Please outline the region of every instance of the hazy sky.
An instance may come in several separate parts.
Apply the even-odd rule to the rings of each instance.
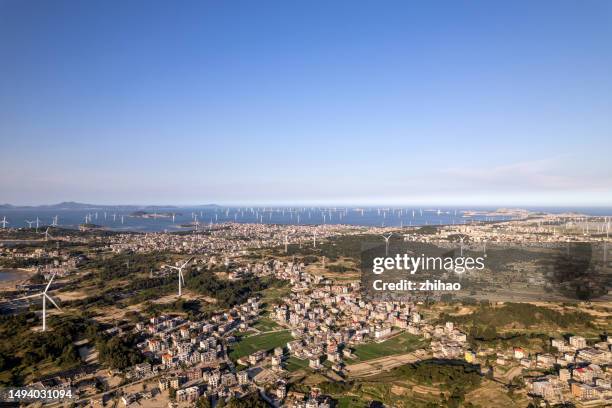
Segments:
[[[58,1],[0,0],[0,202],[35,204],[72,200],[97,203],[368,204],[612,205],[612,3],[608,1],[373,1]]]

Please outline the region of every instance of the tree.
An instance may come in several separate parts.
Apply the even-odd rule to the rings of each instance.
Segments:
[[[210,401],[208,397],[204,396],[201,396],[196,403],[196,408],[211,408],[212,406]]]
[[[99,353],[99,358],[101,362],[107,365],[111,368],[120,369],[124,369],[132,365],[139,363],[143,361],[143,357],[135,348],[136,338],[129,336],[122,338],[117,336],[109,339],[103,338],[99,339],[96,343],[96,348]]]

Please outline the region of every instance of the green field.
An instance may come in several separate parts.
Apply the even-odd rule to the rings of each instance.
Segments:
[[[281,328],[280,327],[277,323],[268,318],[263,317],[265,318],[261,318],[252,326],[255,328],[263,332],[266,332],[274,330]]]
[[[365,401],[360,399],[359,397],[353,396],[342,396],[338,398],[338,402],[337,407],[340,408],[346,408],[365,407],[368,405]]]
[[[280,303],[281,300],[286,297],[291,293],[291,289],[289,285],[286,285],[281,287],[270,287],[262,291],[261,294],[263,297],[261,301],[262,306],[267,310],[272,310],[272,305]]]
[[[291,341],[293,339],[289,330],[275,332],[257,335],[244,338],[232,347],[232,350],[229,355],[231,359],[235,361],[240,358],[248,355],[260,350],[270,350],[276,347],[285,346],[287,342]]]
[[[299,359],[295,357],[291,356],[286,362],[286,369],[291,372],[306,368],[308,368],[308,364],[309,364],[308,360],[304,359]]]
[[[408,333],[403,333],[381,343],[370,343],[356,346],[354,354],[358,356],[361,361],[373,359],[390,355],[408,353],[423,347],[426,343],[426,341],[419,337]]]

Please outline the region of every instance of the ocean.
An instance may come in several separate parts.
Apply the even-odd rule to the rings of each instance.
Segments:
[[[36,225],[35,220],[39,219],[39,230],[44,226],[51,225],[56,216],[58,226],[65,228],[76,228],[88,218],[88,222],[116,231],[135,231],[144,232],[179,231],[189,229],[188,225],[197,221],[203,227],[210,225],[230,222],[293,225],[341,224],[359,226],[419,226],[430,225],[463,224],[472,221],[500,221],[512,219],[508,216],[491,216],[480,214],[467,216],[466,212],[495,210],[495,208],[444,208],[440,207],[404,208],[368,208],[346,207],[324,208],[292,207],[264,208],[248,207],[167,208],[157,207],[153,210],[143,210],[149,213],[174,213],[176,218],[144,218],[131,216],[134,210],[104,208],[83,210],[62,210],[34,208],[28,209],[0,209],[0,222],[5,216],[9,227],[28,227],[27,221],[33,221],[32,228]],[[612,208],[545,208],[526,208],[533,211],[543,211],[553,213],[573,212],[594,216],[612,216]]]
[[[0,269],[0,282],[5,281],[12,281],[25,279],[29,276],[27,274],[25,275],[21,272],[17,270],[13,269]]]

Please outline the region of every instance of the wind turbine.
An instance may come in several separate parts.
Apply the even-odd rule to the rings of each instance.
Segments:
[[[6,228],[6,226],[9,222],[6,220],[6,216],[3,216],[2,222],[1,220],[0,223],[2,223],[2,228]]]
[[[43,233],[45,236],[45,241],[48,241],[50,236],[52,239],[53,237],[49,233],[49,229],[51,228],[47,227],[46,231]]]
[[[39,225],[40,221],[38,217],[37,216],[35,221],[36,223],[36,232],[38,232]]]
[[[389,242],[389,240],[393,234],[391,233],[390,233],[386,235],[381,235],[385,240],[385,256],[388,256]]]
[[[162,267],[173,269],[178,271],[179,282],[178,287],[178,297],[182,297],[182,286],[184,283],[183,269],[187,266],[187,264],[194,258],[192,257],[180,266],[179,267],[170,265],[163,265]]]
[[[46,300],[49,300],[59,311],[63,311],[56,303],[47,293],[50,286],[52,282],[55,277],[55,274],[53,274],[43,292],[36,294],[20,298],[15,300],[20,300],[38,297],[38,296],[42,297],[43,326],[42,330],[46,332]]]
[[[28,228],[31,229],[32,227],[32,223],[33,225],[34,221],[30,221],[26,220],[24,221],[28,224]]]

